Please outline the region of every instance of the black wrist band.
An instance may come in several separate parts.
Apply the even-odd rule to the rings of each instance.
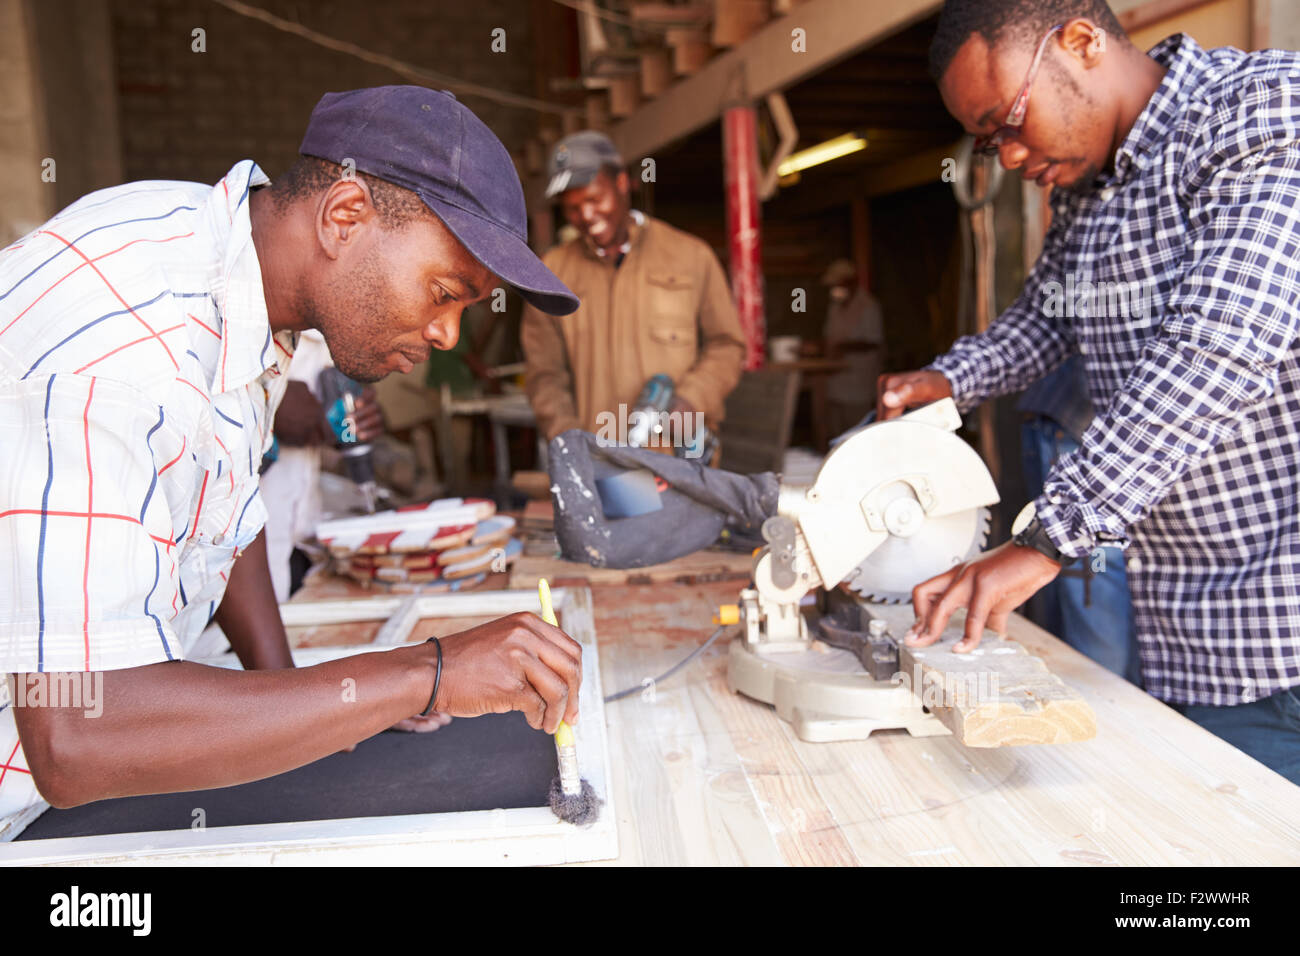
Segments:
[[[430,715],[434,707],[440,683],[443,657],[440,642],[437,637],[430,637],[427,642],[434,642],[437,652],[437,662],[435,678],[433,689],[428,704],[420,716],[426,717]]]
[[[1057,563],[1063,565],[1074,560],[1063,555],[1051,540],[1036,514],[1028,525],[1013,537],[1013,541],[1017,546],[1032,548]]]

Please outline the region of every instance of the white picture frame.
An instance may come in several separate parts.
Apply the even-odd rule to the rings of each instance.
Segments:
[[[615,859],[618,855],[618,838],[591,594],[588,588],[559,588],[552,592],[555,610],[565,631],[583,647],[583,680],[580,696],[581,721],[574,729],[581,771],[603,802],[598,819],[585,829],[558,820],[540,796],[537,807],[126,833],[0,843],[0,865],[387,865],[540,865]],[[519,611],[541,612],[537,592],[516,590],[290,604],[280,606],[286,627],[385,620],[373,643],[295,650],[294,661],[303,666],[354,654],[401,646],[420,619],[512,614]],[[205,662],[223,666],[239,666],[232,653]]]

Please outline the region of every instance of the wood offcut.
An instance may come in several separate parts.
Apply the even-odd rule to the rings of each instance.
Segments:
[[[960,655],[951,649],[962,638],[961,623],[955,622],[940,641],[927,647],[900,646],[900,671],[920,700],[966,747],[997,747],[1033,744],[1058,744],[1089,740],[1096,736],[1096,716],[1088,703],[1046,668],[1046,664],[1015,641],[986,633],[978,648]]]

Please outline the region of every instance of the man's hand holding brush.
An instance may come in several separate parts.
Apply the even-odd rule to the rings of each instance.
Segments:
[[[441,639],[442,671],[433,709],[453,716],[470,717],[488,713],[523,712],[530,726],[553,735],[562,720],[574,725],[578,718],[579,693],[582,677],[581,645],[558,629],[530,613],[520,612]]]

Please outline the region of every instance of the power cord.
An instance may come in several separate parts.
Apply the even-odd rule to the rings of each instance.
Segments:
[[[730,625],[722,625],[717,628],[705,642],[668,670],[650,681],[651,685],[657,685],[666,680],[693,660],[713,644],[722,634],[730,629]],[[645,684],[643,683],[604,697],[604,702],[609,703],[619,700],[644,690]]]

